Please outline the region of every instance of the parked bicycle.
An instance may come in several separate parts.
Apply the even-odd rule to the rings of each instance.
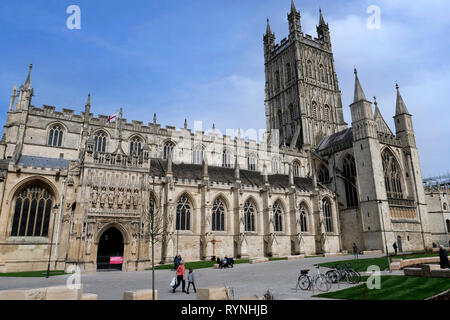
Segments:
[[[296,289],[300,288],[303,290],[308,290],[313,289],[314,286],[318,288],[321,291],[325,292],[329,291],[331,287],[331,283],[327,279],[327,278],[324,274],[320,273],[320,269],[319,265],[315,265],[317,272],[312,278],[309,274],[310,269],[301,270],[300,275],[297,282]]]
[[[344,279],[345,279],[348,284],[356,284],[360,282],[361,278],[360,273],[355,270],[351,268],[351,264],[345,264],[342,266],[336,264],[333,270],[328,271],[325,275],[329,283],[337,283]]]

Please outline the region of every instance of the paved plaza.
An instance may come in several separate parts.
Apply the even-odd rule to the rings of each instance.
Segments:
[[[244,297],[261,296],[269,289],[274,295],[276,300],[289,299],[315,299],[311,296],[320,293],[319,291],[295,291],[296,281],[301,269],[311,269],[311,273],[317,272],[313,264],[352,259],[353,255],[335,257],[317,257],[298,260],[285,260],[256,264],[239,264],[230,269],[217,269],[209,268],[195,270],[197,288],[202,288],[220,286],[227,286],[233,289],[235,299],[239,299]],[[93,293],[98,294],[99,300],[123,300],[123,291],[132,291],[151,288],[152,271],[142,272],[101,272],[90,274],[82,274],[81,279],[84,293]],[[69,275],[65,275],[48,278],[0,278],[0,290],[15,289],[27,289],[43,287],[65,285]],[[175,273],[171,270],[156,270],[155,284],[160,300],[195,300],[196,296],[193,291],[188,295],[181,292],[181,285],[175,295],[170,291],[169,284]],[[346,284],[333,284],[331,291],[340,290],[350,286]],[[364,258],[375,258],[383,255],[372,255]],[[321,268],[322,273],[327,270],[325,268]]]

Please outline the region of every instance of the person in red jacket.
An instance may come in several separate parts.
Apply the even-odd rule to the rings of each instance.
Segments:
[[[186,292],[185,289],[185,269],[184,262],[182,261],[180,261],[180,263],[178,267],[176,272],[177,282],[173,289],[173,293],[175,293],[176,289],[178,288],[181,283],[182,285],[182,292]]]

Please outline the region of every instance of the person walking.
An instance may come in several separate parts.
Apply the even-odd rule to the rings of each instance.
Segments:
[[[195,280],[195,276],[192,268],[190,268],[187,276],[188,284],[187,288],[186,293],[189,294],[189,289],[191,285],[192,284],[194,291],[196,294]]]
[[[441,269],[443,269],[450,268],[450,266],[447,252],[445,248],[441,245],[440,246],[439,254],[440,260],[440,265]]]
[[[395,243],[394,241],[393,246],[395,253],[396,256],[397,254],[398,247],[396,241]]]
[[[355,242],[353,245],[353,251],[355,259],[358,259],[358,252],[359,254],[358,249],[358,247]]]
[[[186,292],[185,289],[185,269],[184,262],[182,261],[180,261],[180,263],[177,269],[176,273],[177,283],[173,288],[173,293],[175,293],[177,288],[182,284],[182,292]]]

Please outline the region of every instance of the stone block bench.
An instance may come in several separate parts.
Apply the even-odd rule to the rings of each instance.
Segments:
[[[33,289],[24,289],[8,290],[0,291],[0,300],[98,300],[98,295],[92,294],[83,294],[82,286],[80,289],[70,289],[65,286],[58,286],[56,287],[49,287]]]
[[[213,287],[209,288],[198,288],[197,290],[196,299],[199,300],[230,300],[230,292],[228,287]]]
[[[269,259],[267,258],[255,258],[257,259],[252,259],[250,260],[250,264],[264,263],[269,261]]]
[[[344,254],[341,252],[337,253],[325,253],[324,252],[323,257],[332,257],[337,256],[341,256]]]
[[[381,254],[383,253],[382,250],[369,250],[365,251],[362,251],[361,254],[364,255],[370,255]]]
[[[425,264],[428,264],[439,263],[440,259],[439,257],[423,257],[425,258],[405,259],[395,259],[397,258],[392,259],[391,265],[391,269],[394,270],[400,270],[405,268],[409,266]]]
[[[305,255],[294,255],[290,256],[287,256],[287,260],[299,260],[305,258]]]
[[[431,270],[431,277],[434,278],[450,278],[450,269],[434,269],[436,270]]]
[[[124,293],[123,300],[153,300],[153,291],[150,289],[144,289],[146,290],[129,291],[125,291]],[[156,289],[155,291],[155,300],[159,299],[158,298],[158,293]]]
[[[404,271],[404,275],[407,276],[422,277],[423,275],[422,268],[405,268]]]
[[[450,269],[440,269],[440,266],[435,264],[426,264],[424,265],[423,265],[419,268],[405,268],[404,271],[405,276],[427,277],[438,278],[450,278]]]

